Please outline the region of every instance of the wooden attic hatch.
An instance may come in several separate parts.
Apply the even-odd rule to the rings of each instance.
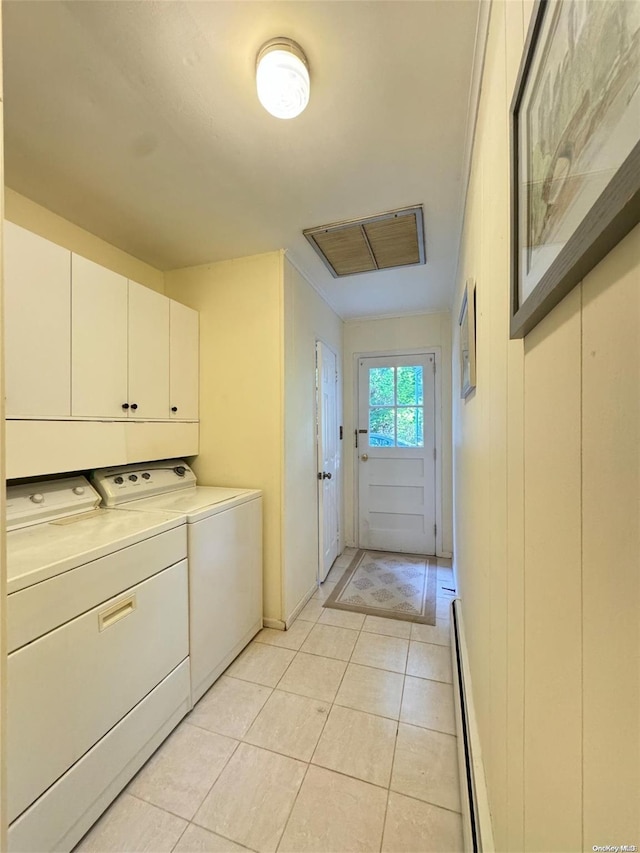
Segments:
[[[424,264],[426,259],[422,205],[417,205],[361,219],[345,221],[303,230],[304,234],[334,278],[395,268]]]

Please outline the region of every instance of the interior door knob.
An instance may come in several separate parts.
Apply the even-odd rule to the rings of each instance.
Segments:
[[[360,456],[361,461],[365,462],[368,461],[368,454],[365,453]]]

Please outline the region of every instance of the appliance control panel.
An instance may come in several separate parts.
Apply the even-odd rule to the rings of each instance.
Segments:
[[[131,501],[171,492],[176,490],[195,487],[196,483],[196,476],[184,460],[176,459],[113,467],[95,470],[91,475],[91,481],[101,496],[105,506],[112,507]]]
[[[85,477],[80,476],[64,478],[31,482],[7,487],[6,507],[7,529],[11,530],[68,517],[92,511],[100,505],[100,496]]]

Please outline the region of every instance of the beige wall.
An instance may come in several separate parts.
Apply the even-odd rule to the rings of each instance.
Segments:
[[[345,436],[344,447],[345,545],[357,545],[357,521],[355,517],[354,486],[355,479],[354,462],[354,445],[356,385],[355,355],[370,352],[392,352],[440,347],[441,367],[437,380],[440,384],[441,394],[441,425],[442,447],[440,489],[442,497],[441,505],[442,555],[451,556],[453,538],[452,527],[451,429],[451,318],[449,313],[436,314],[422,314],[403,317],[369,320],[347,321],[344,327],[344,414]]]
[[[5,186],[5,215],[8,220],[109,269],[159,292],[164,293],[164,273],[154,268],[46,209]]]
[[[339,367],[342,362],[342,321],[289,261],[285,257],[284,267],[285,371],[284,520],[284,618],[288,619],[300,603],[314,590],[317,578],[319,545],[316,429],[315,346],[320,339],[336,353]],[[342,382],[338,387],[338,416],[341,424]],[[341,492],[341,476],[337,486]]]
[[[266,619],[284,623],[315,587],[318,559],[317,495],[315,429],[315,339],[321,338],[342,356],[342,322],[280,251],[166,273],[166,294],[200,311],[200,453],[193,463],[200,483],[256,487],[264,491],[264,613]]]
[[[201,484],[261,488],[264,493],[264,612],[266,618],[280,620],[282,612],[281,565],[282,561],[283,367],[283,323],[282,257],[280,252],[265,254],[166,273],[166,294],[200,312],[200,453],[193,464]]]
[[[640,225],[624,240],[522,341],[508,341],[509,233],[508,184],[508,111],[532,3],[494,1],[453,315],[453,403],[455,564],[464,617],[475,701],[497,849],[553,852],[587,850],[598,844],[639,844],[640,835],[640,585],[638,555],[640,551]],[[458,398],[457,311],[467,277],[477,281],[477,390],[465,400]]]

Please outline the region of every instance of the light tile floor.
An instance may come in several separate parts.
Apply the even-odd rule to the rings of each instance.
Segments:
[[[449,639],[449,609],[453,579],[450,567],[438,568],[438,615],[436,627],[323,609],[322,604],[350,561],[353,550],[340,557],[326,580],[287,633],[264,629],[188,715],[76,848],[97,853],[150,851],[218,853],[247,850],[259,853],[349,853],[418,853],[463,850]]]

